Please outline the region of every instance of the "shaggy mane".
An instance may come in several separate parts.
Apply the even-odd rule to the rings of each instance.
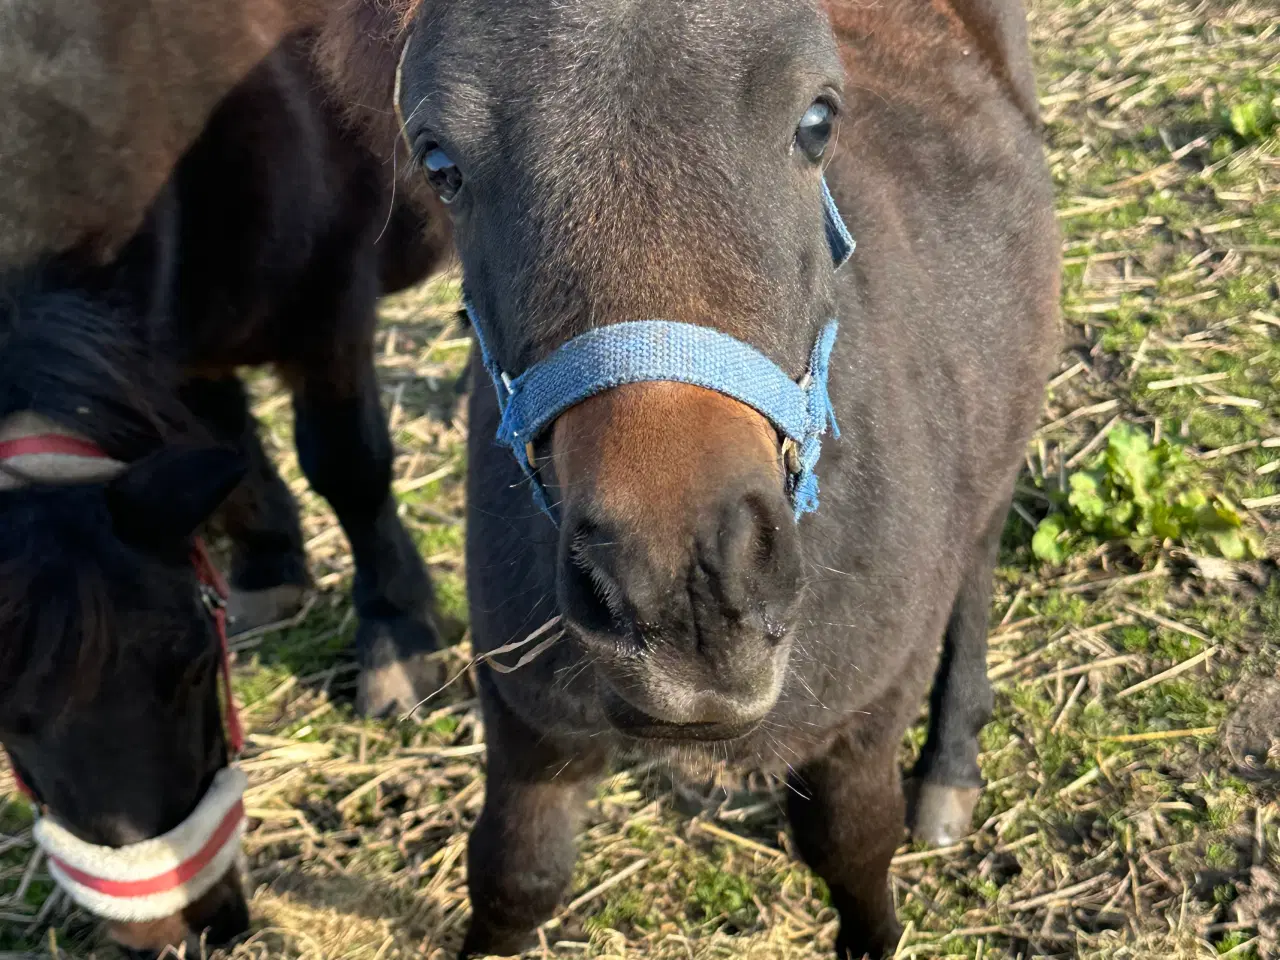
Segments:
[[[114,538],[101,494],[93,485],[62,487],[36,486],[0,493],[0,700],[8,717],[34,711],[47,716],[95,688],[120,638],[114,636],[111,599],[130,566],[125,547]],[[113,460],[133,461],[190,430],[190,418],[176,397],[176,363],[156,361],[169,356],[145,329],[136,329],[127,312],[78,292],[27,284],[0,293],[0,421],[19,412],[35,412],[97,443]],[[47,285],[59,270],[49,268]]]

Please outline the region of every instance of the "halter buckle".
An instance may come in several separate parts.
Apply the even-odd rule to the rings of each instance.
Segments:
[[[799,474],[802,470],[802,465],[800,459],[799,446],[791,437],[785,437],[781,446],[781,454],[784,466],[788,473],[793,476]]]
[[[207,611],[212,616],[216,616],[220,611],[224,611],[227,607],[227,600],[223,597],[218,589],[212,585],[200,582],[199,589],[201,600]]]

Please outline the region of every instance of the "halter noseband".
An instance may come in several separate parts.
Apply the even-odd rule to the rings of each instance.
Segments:
[[[231,866],[239,850],[245,823],[242,795],[248,782],[242,772],[230,767],[218,770],[208,791],[185,820],[163,836],[116,848],[85,843],[43,812],[45,806],[21,777],[10,755],[10,764],[18,791],[37,808],[38,818],[32,835],[48,858],[52,877],[76,903],[98,916],[129,923],[167,917],[203,896]],[[203,604],[212,619],[219,646],[219,669],[229,754],[233,760],[243,748],[243,731],[231,688],[226,609],[228,588],[201,539],[196,537],[191,554]],[[83,438],[62,433],[30,433],[0,442],[0,465],[25,458],[70,458],[105,462],[97,473],[80,471],[69,482],[108,476],[105,464],[114,463],[98,446]],[[11,489],[24,474],[19,467],[9,476]]]
[[[822,328],[811,351],[808,368],[798,382],[756,348],[710,327],[667,320],[627,321],[592,329],[562,344],[550,355],[513,379],[502,370],[490,348],[488,332],[469,297],[463,300],[485,367],[494,383],[502,416],[496,438],[512,452],[531,485],[534,500],[542,512],[556,523],[550,500],[537,472],[533,451],[536,440],[564,411],[595,394],[625,384],[650,381],[687,383],[713,390],[746,404],[768,419],[785,439],[783,446],[788,491],[796,519],[818,507],[818,484],[815,471],[824,433],[840,434],[828,392],[829,361],[838,329],[838,320],[832,317]],[[824,230],[834,267],[837,271],[852,255],[855,245],[824,179],[821,186],[824,214]]]

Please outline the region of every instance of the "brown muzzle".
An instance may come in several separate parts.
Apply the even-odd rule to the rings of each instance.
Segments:
[[[560,607],[567,625],[591,650],[606,688],[602,692],[612,720],[627,732],[646,737],[724,739],[750,730],[775,704],[786,667],[788,630],[798,589],[800,561],[792,509],[786,495],[777,432],[760,414],[735,400],[703,388],[665,381],[619,386],[570,408],[554,425],[552,452],[562,520],[558,576]]]

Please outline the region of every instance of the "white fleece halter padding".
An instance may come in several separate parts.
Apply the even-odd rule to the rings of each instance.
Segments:
[[[104,456],[90,457],[61,453],[42,453],[17,456],[5,460],[8,470],[0,470],[0,491],[24,488],[31,482],[50,484],[70,484],[100,482],[113,478],[125,469],[125,464]],[[35,436],[54,434],[81,440],[85,438],[45,417],[28,411],[15,414],[0,421],[0,443]]]
[[[245,825],[242,798],[248,780],[241,770],[226,767],[216,774],[208,792],[187,819],[163,836],[116,848],[85,843],[47,816],[36,821],[33,837],[49,858],[49,869],[56,882],[79,906],[103,918],[126,922],[138,922],[168,917],[202,897],[236,862]],[[229,819],[234,821],[215,850],[205,850]],[[183,877],[184,864],[187,872],[199,865],[195,874]]]

